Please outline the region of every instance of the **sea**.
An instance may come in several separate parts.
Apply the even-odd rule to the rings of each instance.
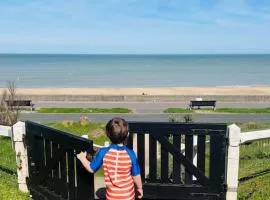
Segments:
[[[207,86],[270,86],[270,54],[258,54],[212,55],[104,55],[52,54],[0,54],[0,87],[6,87],[8,81],[15,81],[17,86],[23,88],[30,88],[34,87],[43,88],[55,88],[59,87],[63,88],[74,87],[96,87],[117,87],[177,87],[196,86],[196,87]]]

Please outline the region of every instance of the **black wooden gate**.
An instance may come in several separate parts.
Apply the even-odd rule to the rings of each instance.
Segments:
[[[226,186],[226,178],[225,171],[226,167],[227,137],[227,126],[224,124],[210,124],[176,123],[134,123],[130,122],[130,138],[128,142],[129,147],[133,148],[134,133],[137,133],[137,150],[139,163],[142,170],[142,177],[144,184],[144,197],[147,199],[168,199],[189,200],[198,199],[225,200]],[[193,162],[194,150],[197,150],[197,167]],[[149,174],[145,174],[147,166],[145,164],[149,159]],[[161,149],[161,153],[160,158],[157,152],[159,142]],[[145,147],[149,147],[149,157],[145,157],[146,153]],[[149,142],[146,143],[145,135],[149,133]],[[194,145],[194,140],[198,140],[196,141],[197,145]],[[183,147],[181,152],[181,141]]]
[[[26,141],[28,153],[29,176],[28,183],[33,200],[89,200],[94,199],[94,175],[87,172],[76,158],[76,153],[87,150],[91,155],[93,152],[93,145],[92,141],[82,138],[38,124],[26,121]]]

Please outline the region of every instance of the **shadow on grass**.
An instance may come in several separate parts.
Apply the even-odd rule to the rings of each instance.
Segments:
[[[2,171],[8,174],[13,175],[17,175],[17,172],[14,170],[12,170],[0,165],[0,171]]]
[[[257,172],[245,177],[240,178],[239,181],[241,183],[257,177],[263,176],[264,175],[270,173],[270,168],[264,170],[263,171]]]

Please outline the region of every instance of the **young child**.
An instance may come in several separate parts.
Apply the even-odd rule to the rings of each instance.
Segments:
[[[138,194],[138,198],[142,198],[143,192],[139,165],[134,151],[126,147],[124,144],[128,136],[129,130],[128,123],[124,119],[118,118],[113,118],[107,123],[106,128],[106,133],[112,144],[108,147],[101,148],[92,161],[90,163],[86,158],[86,152],[82,152],[76,156],[90,173],[95,173],[100,167],[103,163],[104,173],[104,179],[106,187],[106,200],[135,200],[135,192],[134,183]]]

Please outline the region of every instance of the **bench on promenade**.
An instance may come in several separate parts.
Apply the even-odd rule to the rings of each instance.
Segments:
[[[33,105],[32,100],[6,100],[7,106],[10,107],[31,107],[31,111],[35,110],[34,109],[34,103]]]
[[[198,100],[200,101],[196,100],[191,100],[193,101],[190,101],[189,107],[190,109],[194,109],[194,107],[198,107],[196,108],[200,109],[200,107],[213,107],[213,110],[215,110],[216,106],[216,100]]]

